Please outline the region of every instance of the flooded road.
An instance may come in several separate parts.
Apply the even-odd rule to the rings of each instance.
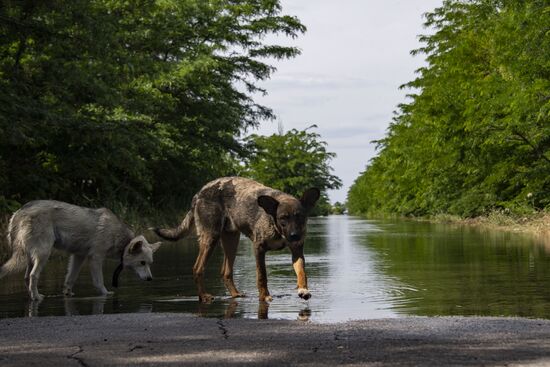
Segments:
[[[0,317],[152,312],[180,312],[215,317],[290,319],[309,319],[315,322],[334,322],[361,319],[412,316],[458,315],[539,317],[550,319],[550,253],[531,237],[510,233],[483,231],[475,228],[407,221],[378,221],[346,216],[332,216],[310,219],[305,249],[306,267],[312,299],[305,301],[297,297],[295,288],[296,280],[292,267],[290,253],[286,250],[268,253],[267,258],[269,288],[274,300],[269,306],[258,303],[255,276],[255,263],[250,241],[242,237],[235,265],[235,284],[247,297],[233,300],[228,296],[219,274],[223,255],[220,246],[210,260],[205,275],[207,290],[217,297],[212,304],[204,305],[198,303],[191,270],[197,253],[197,245],[193,239],[165,244],[156,254],[152,268],[154,282],[142,282],[130,271],[123,271],[118,291],[112,296],[96,298],[87,267],[83,269],[74,288],[76,297],[64,298],[61,293],[68,258],[58,253],[51,257],[40,280],[39,289],[47,297],[39,304],[29,302],[21,273],[0,280]],[[109,280],[117,262],[108,259],[104,267],[105,278]]]

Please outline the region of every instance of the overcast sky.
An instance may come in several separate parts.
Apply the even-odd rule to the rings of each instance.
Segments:
[[[424,64],[423,56],[412,57],[409,52],[419,46],[418,35],[428,33],[423,27],[424,19],[422,15],[440,5],[443,0],[282,0],[283,12],[290,15],[296,15],[308,29],[307,33],[292,41],[277,42],[298,46],[303,54],[293,59],[273,63],[279,69],[268,82],[261,84],[270,93],[265,97],[259,97],[257,101],[272,108],[286,131],[293,128],[303,129],[315,123],[318,127],[317,131],[328,144],[328,150],[338,155],[330,164],[334,169],[333,173],[343,181],[343,188],[329,192],[330,201],[345,201],[349,187],[364,169],[369,159],[375,155],[374,145],[370,141],[383,137],[387,127],[398,104],[405,101],[406,90],[398,90],[399,86],[415,78],[414,71]],[[255,133],[269,135],[278,132],[278,122],[264,122]]]

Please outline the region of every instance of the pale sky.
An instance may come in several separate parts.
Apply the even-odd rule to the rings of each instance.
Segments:
[[[383,137],[398,104],[406,101],[405,94],[411,91],[397,89],[401,85],[415,78],[415,70],[424,64],[423,56],[412,57],[409,51],[419,47],[418,35],[430,32],[423,27],[423,14],[441,5],[443,0],[281,0],[284,14],[296,15],[309,30],[305,34],[294,40],[276,39],[278,43],[295,45],[302,50],[302,54],[294,59],[272,62],[278,69],[269,81],[260,85],[268,90],[267,97],[258,97],[257,101],[272,108],[279,121],[264,122],[254,133],[268,135],[278,132],[278,122],[282,122],[285,131],[295,128],[301,130],[315,123],[323,140],[328,143],[328,150],[338,155],[331,162],[333,173],[343,181],[343,188],[329,192],[330,201],[345,201],[350,186],[364,169],[367,163],[375,154],[375,146],[370,142]]]

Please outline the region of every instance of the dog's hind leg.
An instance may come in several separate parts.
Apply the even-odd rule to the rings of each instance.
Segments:
[[[213,301],[213,296],[207,293],[204,286],[204,282],[203,277],[206,264],[214,249],[220,240],[219,234],[203,233],[199,236],[199,253],[193,268],[193,274],[194,280],[198,288],[199,300],[201,302],[207,303]]]
[[[41,253],[33,255],[33,266],[30,272],[29,277],[29,284],[28,286],[30,298],[34,301],[40,301],[45,297],[38,292],[38,282],[42,271],[49,257],[50,253],[49,251],[42,251]]]
[[[244,295],[237,290],[234,283],[233,276],[233,268],[239,242],[240,234],[239,232],[230,232],[224,231],[221,236],[221,242],[224,253],[224,259],[221,271],[221,274],[225,285],[232,297],[244,297]]]
[[[74,294],[72,291],[72,289],[81,269],[86,256],[76,255],[74,254],[70,256],[68,268],[67,273],[64,284],[63,294],[66,296],[73,296]]]
[[[29,288],[30,280],[30,274],[33,267],[33,262],[31,256],[28,256],[27,254],[27,263],[24,280],[27,287],[28,288]]]
[[[199,242],[199,252],[193,268],[193,277],[198,289],[199,301],[207,303],[212,301],[213,297],[205,291],[203,276],[206,265],[214,249],[220,241],[223,225],[223,208],[219,203],[208,200],[199,199],[195,203],[195,224]]]
[[[55,236],[51,227],[41,228],[39,224],[37,227],[33,226],[30,226],[29,230],[19,238],[20,245],[27,250],[27,259],[28,287],[30,298],[34,301],[40,301],[45,297],[38,292],[38,282],[42,271],[50,256],[55,240]]]

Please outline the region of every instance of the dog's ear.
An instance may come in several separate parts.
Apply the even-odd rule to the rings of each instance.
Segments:
[[[153,253],[157,251],[160,247],[162,243],[163,242],[155,242],[157,243],[150,244],[151,248]]]
[[[309,211],[313,208],[320,197],[320,190],[317,188],[310,188],[305,191],[300,199],[301,204],[302,204],[307,211]]]
[[[264,195],[258,197],[257,201],[259,206],[263,208],[266,213],[270,215],[274,218],[276,219],[277,211],[278,205],[279,207],[279,203],[277,200],[270,196]]]
[[[128,253],[134,255],[139,253],[142,251],[143,241],[141,240],[137,240],[137,241],[133,243],[129,246]]]

